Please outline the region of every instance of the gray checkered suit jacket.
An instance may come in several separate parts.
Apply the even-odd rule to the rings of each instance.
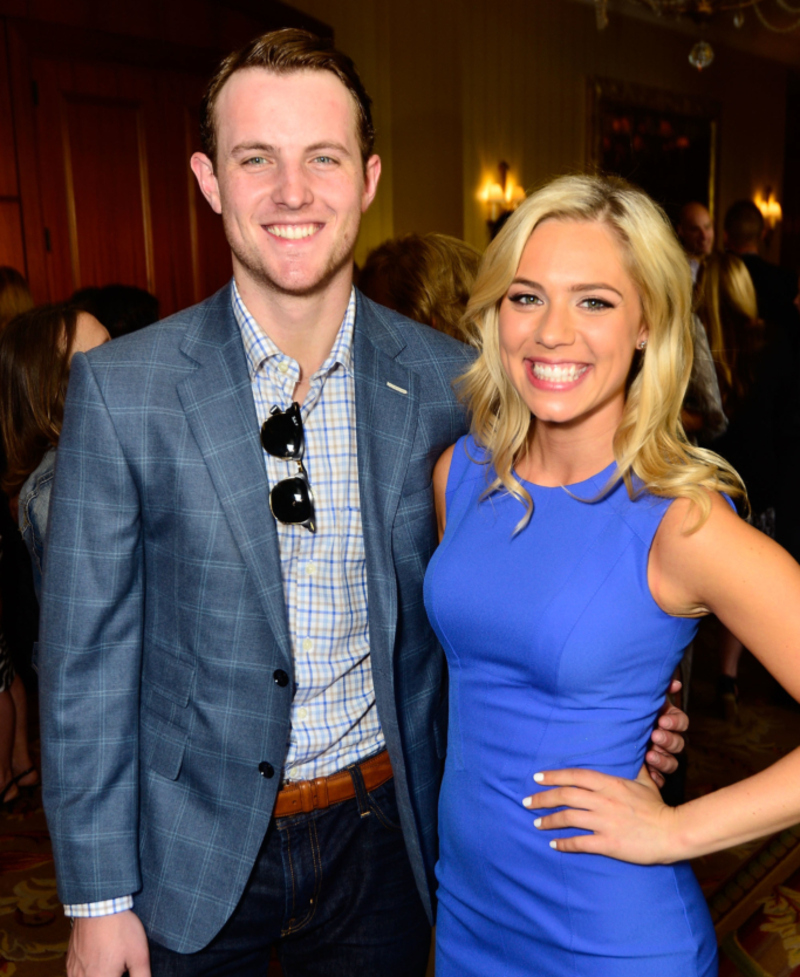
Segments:
[[[135,909],[153,939],[181,953],[205,946],[230,916],[244,888],[271,818],[289,731],[291,687],[274,682],[275,670],[293,673],[277,542],[243,347],[226,287],[209,300],[145,330],[74,358],[51,507],[42,602],[40,665],[44,797],[62,902],[79,904],[135,892]],[[442,654],[427,621],[422,602],[422,576],[436,541],[430,473],[439,455],[466,427],[450,386],[471,356],[464,346],[359,297],[354,342],[358,459],[368,581],[371,657],[378,710],[392,762],[404,835],[419,888],[429,909],[436,848],[436,806],[446,723]],[[262,760],[275,768],[271,779],[258,774]]]

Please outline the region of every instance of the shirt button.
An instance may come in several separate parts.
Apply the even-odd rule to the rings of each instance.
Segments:
[[[313,647],[313,641],[309,638],[303,639],[302,646],[303,650],[307,652],[311,651]]]
[[[308,712],[306,708],[303,707],[297,710],[297,717],[302,720],[306,719],[308,715]]]
[[[281,361],[278,365],[278,369],[282,374],[286,374],[289,370],[289,366],[285,361]]]
[[[265,761],[259,762],[258,768],[259,772],[264,778],[268,779],[274,777],[274,769],[272,765]]]
[[[305,571],[307,575],[312,576],[316,573],[316,565],[312,562],[308,562],[306,565]]]
[[[274,681],[279,687],[284,687],[288,684],[289,680],[289,675],[283,670],[279,669],[274,671],[273,676]]]

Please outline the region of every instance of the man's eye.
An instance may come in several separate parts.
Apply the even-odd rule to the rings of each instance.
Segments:
[[[257,156],[255,157],[248,158],[244,161],[246,165],[260,165],[267,161],[263,157]]]
[[[336,162],[333,157],[327,156],[317,156],[314,161],[319,163],[332,164]]]

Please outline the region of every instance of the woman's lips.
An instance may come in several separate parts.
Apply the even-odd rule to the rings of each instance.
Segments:
[[[569,390],[580,384],[590,369],[590,365],[585,363],[567,362],[560,362],[556,363],[540,360],[526,360],[525,364],[527,375],[532,385],[537,389],[562,391]]]

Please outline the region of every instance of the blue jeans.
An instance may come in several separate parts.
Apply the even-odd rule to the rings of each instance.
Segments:
[[[152,977],[265,977],[273,944],[277,950],[286,977],[424,977],[430,946],[430,928],[410,867],[399,823],[393,779],[368,794],[357,768],[353,769],[357,797],[326,809],[272,820],[244,894],[231,918],[206,948],[194,954],[179,954],[150,941]]]

